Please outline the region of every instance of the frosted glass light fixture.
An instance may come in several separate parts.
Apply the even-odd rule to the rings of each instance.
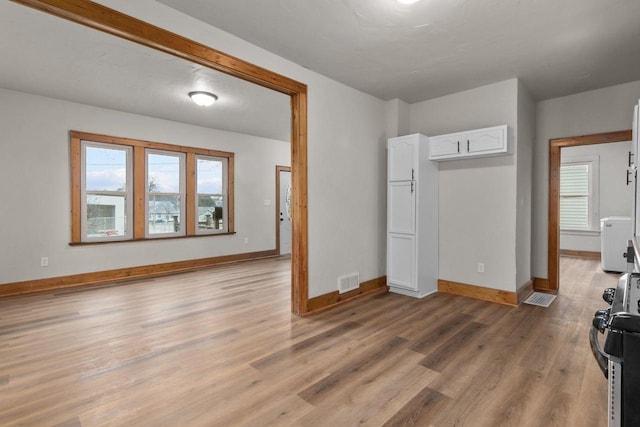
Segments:
[[[193,102],[200,106],[209,106],[213,104],[219,97],[209,92],[197,91],[188,93],[189,97],[193,100]]]
[[[418,2],[420,0],[397,0],[399,3],[408,5],[411,4]]]

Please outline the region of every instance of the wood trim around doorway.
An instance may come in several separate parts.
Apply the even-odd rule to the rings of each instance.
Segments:
[[[302,315],[308,311],[308,244],[307,179],[307,86],[294,80],[148,23],[94,2],[83,0],[11,0],[17,3],[43,11],[50,14],[157,50],[291,96],[291,124],[292,212],[292,266],[291,289],[292,294],[291,309],[294,315]]]
[[[291,168],[288,166],[284,166],[276,165],[276,169],[275,202],[275,221],[276,243],[276,254],[280,254],[280,222],[279,218],[280,206],[280,172],[291,172]]]
[[[561,148],[567,147],[600,144],[605,143],[630,141],[632,138],[632,130],[619,131],[588,135],[553,139],[549,140],[549,185],[548,236],[548,281],[544,281],[540,279],[534,281],[534,289],[549,292],[556,292],[559,288],[559,258],[560,254],[559,245],[559,238],[560,234],[559,223],[559,180],[561,160],[560,154]]]

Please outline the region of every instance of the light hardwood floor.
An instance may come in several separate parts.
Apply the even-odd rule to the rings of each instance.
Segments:
[[[562,258],[561,291],[549,309],[525,305],[515,308],[441,293],[419,300],[392,294],[373,295],[305,319],[290,315],[289,259],[274,259],[223,266],[207,270],[92,289],[51,292],[0,299],[0,425],[53,426],[334,426],[606,426],[606,382],[589,350],[588,330],[594,310],[606,307],[600,298],[603,288],[616,284],[617,276],[601,272],[596,261]]]

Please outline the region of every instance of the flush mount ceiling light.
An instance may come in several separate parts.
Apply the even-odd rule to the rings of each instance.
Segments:
[[[193,100],[193,102],[200,106],[209,106],[213,104],[219,97],[209,92],[197,91],[188,93],[189,97]]]
[[[399,3],[409,5],[409,4],[413,4],[419,1],[420,0],[397,0],[398,2]]]

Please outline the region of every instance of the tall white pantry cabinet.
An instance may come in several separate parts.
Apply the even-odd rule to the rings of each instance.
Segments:
[[[429,160],[428,136],[419,134],[389,138],[388,145],[387,211],[387,282],[392,292],[420,298],[437,291],[438,269],[438,184],[437,163]]]

